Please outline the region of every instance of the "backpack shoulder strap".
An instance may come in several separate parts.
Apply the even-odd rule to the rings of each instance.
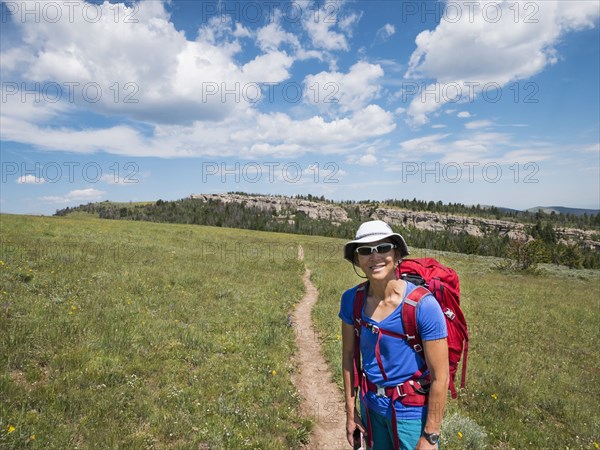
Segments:
[[[360,336],[362,328],[362,312],[367,293],[367,282],[359,284],[356,290],[353,306],[354,345],[354,351],[353,366],[354,378],[353,383],[354,389],[358,388],[360,380],[361,369],[360,340]]]
[[[362,311],[366,297],[367,287],[368,282],[365,282],[358,285],[355,294],[354,302],[353,307],[353,314],[354,324],[355,330],[360,328],[362,320]]]
[[[407,335],[407,343],[419,354],[423,357],[423,351],[422,342],[418,333],[417,318],[417,306],[420,300],[427,295],[431,295],[430,291],[421,286],[418,286],[404,298],[402,308],[402,319],[404,330]]]

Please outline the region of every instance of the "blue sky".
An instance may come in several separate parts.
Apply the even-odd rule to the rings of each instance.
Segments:
[[[51,214],[62,208],[92,201],[136,201],[185,198],[191,194],[236,191],[283,195],[310,194],[340,200],[405,198],[502,206],[520,209],[543,205],[600,208],[599,1],[447,1],[259,1],[151,1],[129,2],[2,1],[0,71],[2,82],[0,137],[2,170],[0,211],[10,213]]]

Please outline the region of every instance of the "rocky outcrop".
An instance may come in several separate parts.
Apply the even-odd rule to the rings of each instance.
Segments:
[[[216,200],[226,203],[233,202],[240,203],[244,203],[250,206],[266,210],[274,211],[280,220],[292,220],[297,212],[301,212],[312,219],[320,219],[327,220],[338,224],[350,220],[345,210],[337,205],[281,196],[251,196],[236,194],[192,194],[191,198],[198,199],[206,202],[210,200]]]
[[[427,212],[406,210],[389,207],[377,207],[361,204],[352,206],[358,208],[362,216],[385,221],[392,225],[411,227],[423,230],[438,231],[447,230],[454,233],[466,233],[473,236],[480,237],[493,232],[517,240],[531,240],[532,237],[528,235],[524,224],[516,222]],[[301,212],[310,218],[330,221],[334,224],[339,224],[351,220],[345,209],[334,203],[321,202],[274,195],[208,194],[192,194],[190,197],[206,202],[212,199],[226,203],[231,202],[243,203],[266,210],[272,211],[278,220],[293,223],[297,212]],[[599,233],[594,231],[569,228],[556,228],[556,232],[560,240],[566,243],[577,243],[592,249],[600,250],[600,242],[595,239]]]

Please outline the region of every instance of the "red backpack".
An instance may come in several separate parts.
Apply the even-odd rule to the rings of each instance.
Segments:
[[[449,387],[453,399],[457,397],[456,389],[454,383],[455,378],[461,358],[464,353],[460,387],[464,389],[467,366],[468,344],[468,333],[466,321],[460,306],[460,289],[458,276],[454,270],[443,265],[433,258],[424,258],[420,259],[409,259],[403,260],[397,269],[397,275],[401,278],[419,286],[424,286],[431,292],[440,305],[445,316],[448,334],[449,368],[450,375]],[[416,308],[406,304],[403,307],[403,318],[406,333],[417,335],[417,343],[421,345],[416,324]]]
[[[465,318],[460,307],[460,290],[458,276],[454,270],[443,265],[433,258],[423,258],[419,259],[404,259],[396,269],[397,277],[422,287],[414,290],[403,302],[401,317],[405,334],[401,335],[379,328],[377,332],[382,334],[391,335],[405,340],[424,360],[422,343],[418,332],[416,316],[418,302],[424,297],[431,293],[439,303],[445,316],[448,334],[449,366],[449,387],[453,399],[457,397],[454,381],[462,355],[464,355],[460,387],[464,389],[467,365],[468,343],[468,332]],[[363,284],[357,289],[354,305],[355,348],[354,355],[354,386],[358,387],[361,366],[360,361],[360,335],[363,324],[361,318],[366,292]],[[410,379],[419,377],[427,367],[423,367]],[[385,380],[385,372],[378,358],[379,365]]]

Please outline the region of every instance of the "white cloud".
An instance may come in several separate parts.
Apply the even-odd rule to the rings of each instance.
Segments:
[[[27,122],[5,118],[0,133],[0,139],[3,140],[30,144],[42,149],[65,151],[80,153],[91,153],[102,151],[113,154],[128,155],[141,155],[145,153],[136,153],[145,148],[148,155],[160,156],[162,154],[176,153],[171,150],[163,149],[156,154],[157,149],[147,148],[149,142],[135,130],[126,126],[118,126],[102,129],[86,129],[41,127]]]
[[[452,83],[479,83],[473,88],[476,95],[488,82],[503,86],[512,81],[531,77],[557,61],[556,45],[563,33],[593,27],[599,15],[598,3],[586,1],[567,2],[555,0],[547,0],[542,2],[521,3],[488,1],[474,2],[452,2],[454,8],[463,11],[459,17],[455,13],[451,20],[443,18],[434,31],[427,30],[420,33],[415,40],[417,47],[410,58],[406,78],[427,78],[435,80],[435,84],[443,86]],[[427,122],[427,116],[445,104],[449,100],[427,97],[425,103],[415,97],[409,111],[413,122],[420,125]],[[501,8],[501,13],[496,21],[496,8]],[[520,11],[520,16],[515,20],[516,9]]]
[[[252,37],[252,32],[241,24],[241,23],[237,22],[235,25],[235,29],[233,33],[233,36],[239,38],[248,38]]]
[[[263,27],[258,30],[256,40],[260,49],[265,52],[270,52],[278,50],[281,44],[289,44],[295,48],[300,48],[300,43],[297,37],[293,34],[285,31],[277,21],[274,21]]]
[[[557,155],[571,154],[570,149],[566,151],[564,147],[556,148],[544,142],[524,142],[508,134],[473,132],[455,139],[449,134],[436,134],[406,141],[400,144],[400,148],[386,167],[385,171],[396,172],[417,171],[416,176],[420,176],[422,180],[436,173],[453,178],[455,173],[462,174],[463,180],[484,181],[489,182],[489,179],[498,176],[504,180],[523,180],[526,176],[530,183],[538,183],[532,180],[540,179],[539,174],[542,169],[548,170],[548,164],[542,166],[542,162],[554,163]]]
[[[352,66],[346,74],[338,72],[321,72],[315,75],[308,75],[304,81],[304,98],[309,103],[317,103],[326,108],[337,105],[342,112],[355,111],[362,108],[379,95],[381,89],[380,82],[384,72],[380,65],[375,65],[361,61]]]
[[[439,109],[442,104],[446,102],[445,97],[446,96],[434,94],[435,95],[416,95],[407,109],[407,114],[409,118],[409,123],[416,125],[423,125],[429,121],[428,116]],[[434,83],[428,87],[428,92],[441,93],[446,91],[446,85],[441,83]]]
[[[394,25],[388,23],[376,31],[376,38],[380,41],[384,42],[388,40],[391,36],[395,34],[395,29]]]
[[[317,22],[310,20],[305,21],[305,27],[311,38],[313,45],[317,48],[330,51],[341,50],[348,50],[349,48],[346,38],[343,34],[335,32],[330,30],[331,25],[324,22]]]
[[[335,115],[305,115],[302,120],[283,113],[262,114],[244,94],[247,86],[258,83],[285,83],[290,77],[291,68],[297,59],[328,57],[330,65],[336,65],[329,51],[348,48],[347,39],[362,15],[340,13],[343,2],[328,2],[304,12],[302,20],[310,20],[309,38],[317,48],[304,49],[296,36],[274,23],[252,31],[226,17],[212,17],[200,27],[194,40],[187,39],[185,33],[177,30],[161,2],[143,1],[136,5],[134,24],[113,20],[114,14],[124,17],[135,11],[120,4],[98,4],[101,20],[94,23],[77,14],[71,22],[67,16],[55,23],[14,20],[22,40],[3,50],[3,73],[31,84],[42,80],[62,86],[63,98],[58,103],[22,101],[18,89],[7,100],[0,112],[0,139],[27,144],[43,150],[82,153],[106,152],[119,155],[173,157],[224,155],[247,157],[254,155],[295,155],[310,152],[342,154],[396,129],[393,114],[369,103],[380,95],[381,66],[360,61],[345,73],[320,73],[313,81],[320,81],[319,99],[339,100]],[[87,111],[125,118],[119,125],[82,125],[72,118]],[[81,90],[86,83],[97,84],[102,93],[97,102],[82,99]],[[254,38],[260,51],[245,59],[239,39]],[[69,101],[65,83],[75,83],[74,101]],[[101,40],[85,39],[81,36],[102,36]],[[3,82],[3,90],[15,88]]]
[[[351,13],[343,16],[340,11],[344,3],[343,1],[327,0],[319,8],[315,8],[316,2],[306,2],[296,1],[295,3],[303,8],[303,18],[302,25],[307,32],[314,47],[318,49],[329,51],[349,50],[349,46],[346,35],[351,36],[353,27],[360,19],[362,14]],[[336,27],[343,32],[338,32],[333,30]]]
[[[400,148],[405,152],[412,154],[435,153],[440,153],[444,151],[444,144],[441,143],[442,140],[449,136],[449,134],[436,134],[408,140],[401,143]]]
[[[338,26],[341,30],[345,32],[347,35],[351,37],[353,32],[353,28],[360,20],[362,16],[362,12],[359,14],[355,13],[351,13],[339,19]]]
[[[18,177],[16,181],[19,184],[41,184],[45,182],[44,178],[29,174],[30,175],[26,175]]]
[[[243,74],[248,81],[252,82],[275,83],[283,81],[289,78],[289,69],[293,63],[293,59],[284,52],[277,51],[257,56],[251,61],[245,64],[242,68]]]
[[[98,190],[91,188],[86,189],[76,190],[71,191],[64,196],[47,196],[39,197],[39,199],[46,202],[55,203],[68,203],[80,201],[96,201],[101,199],[106,192]]]
[[[477,121],[472,121],[465,124],[465,128],[472,130],[471,129],[487,128],[493,125],[493,122],[492,122],[488,120],[481,120]]]
[[[249,37],[250,31],[226,17],[213,17],[200,27],[196,40],[188,40],[183,32],[176,29],[162,3],[155,1],[136,2],[136,11],[121,4],[104,3],[98,6],[100,20],[94,23],[81,14],[64,15],[56,22],[14,19],[16,28],[20,31],[21,41],[2,48],[2,74],[4,79],[59,86],[62,94],[60,105],[108,114],[120,114],[132,119],[155,123],[191,123],[195,120],[220,120],[252,106],[239,93],[245,84],[252,82],[282,82],[288,79],[294,57],[276,49],[284,41],[296,46],[295,37],[288,33],[278,36],[281,30],[265,31],[261,36],[264,52],[254,55],[252,60],[244,61],[239,56],[242,49],[238,39]],[[115,13],[124,18],[135,12],[136,24],[113,20]],[[228,101],[223,101],[224,92],[238,90],[237,102],[230,96]],[[302,58],[320,56],[319,54],[302,52]],[[14,116],[13,110],[7,112],[4,107],[1,114]],[[81,37],[102,36],[101,40]]]
[[[457,114],[457,117],[462,118],[470,118],[471,116],[472,115],[468,112],[466,111],[462,111]]]
[[[3,127],[6,125],[4,121],[6,117],[10,117],[14,119],[25,120],[36,122],[43,122],[52,119],[58,115],[68,113],[73,111],[73,105],[65,102],[59,102],[45,101],[53,94],[48,88],[46,97],[41,92],[38,96],[33,90],[33,87],[16,82],[7,81],[2,83],[1,89],[2,103],[0,110],[0,116]],[[65,92],[65,99],[69,95]]]
[[[441,124],[436,124],[431,126],[432,129],[440,129],[445,128],[448,126]]]
[[[376,156],[375,156],[371,154],[367,154],[362,156],[358,159],[357,164],[367,166],[371,166],[377,164],[378,160],[377,160]]]
[[[390,133],[396,126],[393,114],[376,105],[371,105],[353,112],[350,116],[328,120],[318,115],[302,120],[295,120],[283,113],[263,114],[251,109],[242,114],[220,122],[195,122],[192,126],[169,125],[156,126],[153,135],[146,136],[134,128],[124,125],[101,129],[86,129],[41,127],[22,120],[9,119],[0,130],[0,139],[33,145],[41,149],[88,153],[102,151],[113,154],[132,156],[183,157],[202,156],[235,156],[249,158],[259,156],[295,156],[310,152],[322,154],[344,154],[357,144]]]

